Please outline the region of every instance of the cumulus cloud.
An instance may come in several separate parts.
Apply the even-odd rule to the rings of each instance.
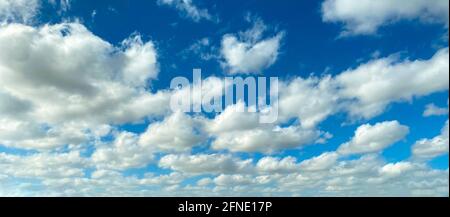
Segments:
[[[222,174],[220,175],[214,179],[214,183],[219,186],[236,186],[249,185],[253,183],[253,179],[251,176],[247,175],[228,175]]]
[[[120,132],[116,137],[112,144],[106,144],[102,146],[97,147],[93,154],[91,158],[94,165],[98,168],[105,169],[122,170],[132,168],[140,168],[145,166],[153,160],[154,155],[153,151],[150,147],[142,146],[138,143],[139,137],[135,134],[127,132]]]
[[[333,152],[327,152],[318,156],[301,162],[300,167],[301,169],[309,171],[315,171],[328,169],[334,165],[338,159],[339,155],[337,153]]]
[[[282,159],[274,157],[267,156],[267,157],[262,158],[257,162],[256,167],[259,172],[271,174],[278,173],[288,173],[298,171],[299,168],[297,162],[296,164],[297,159],[293,157],[290,156],[282,158]]]
[[[424,22],[442,23],[448,27],[449,11],[449,2],[446,0],[438,0],[432,1],[422,0],[402,1],[380,0],[375,1],[371,0],[364,0],[360,1],[356,4],[350,0],[327,0],[322,3],[322,19],[326,22],[334,22],[343,23],[344,27],[344,31],[340,34],[344,35],[349,35],[374,34],[380,27],[402,20],[407,20],[418,19]]]
[[[298,126],[282,127],[263,127],[245,131],[238,131],[223,133],[219,134],[216,139],[212,143],[212,149],[219,150],[225,149],[234,152],[256,152],[268,154],[278,152],[287,149],[294,149],[304,145],[313,143],[315,140],[319,138],[319,133],[314,130],[305,130]]]
[[[164,152],[183,152],[190,151],[192,147],[200,145],[202,141],[206,139],[201,128],[200,120],[191,117],[181,112],[176,112],[171,115],[161,122],[152,123],[143,134],[140,135],[139,142],[142,146],[147,146],[151,147],[155,150],[158,150]]]
[[[274,196],[281,195],[324,196],[342,195],[351,196],[377,195],[382,196],[418,196],[437,195],[444,196],[448,194],[448,170],[435,170],[428,167],[423,164],[404,161],[392,163],[387,163],[378,155],[364,155],[357,159],[337,161],[319,170],[297,170],[299,164],[294,157],[277,158],[265,157],[257,163],[255,173],[240,169],[253,166],[246,160],[242,160],[226,155],[211,154],[185,155],[167,155],[161,159],[160,164],[164,168],[172,169],[176,171],[165,175],[157,175],[147,172],[140,177],[134,176],[125,176],[119,172],[112,170],[98,168],[88,176],[78,169],[88,167],[87,163],[75,153],[52,156],[48,155],[42,156],[38,155],[29,157],[0,154],[0,176],[2,180],[0,184],[0,191],[5,192],[5,186],[16,186],[17,194],[37,195],[72,196],[107,195],[122,196],[127,195],[138,196],[153,195],[170,196],[207,195],[211,196],[226,195],[245,195]],[[201,178],[195,186],[181,184],[186,178],[204,174],[210,174],[215,176]],[[22,186],[12,185],[10,176],[22,177]],[[11,167],[11,161],[27,164],[12,164],[18,167]],[[26,187],[28,182],[33,182],[33,188]],[[316,162],[321,162],[323,158],[314,157],[310,160],[322,159]],[[321,156],[328,156],[334,153],[325,153]]]
[[[48,2],[54,6],[60,7],[59,8],[59,13],[65,12],[69,10],[70,10],[71,6],[71,1],[73,0],[48,0]]]
[[[431,59],[425,60],[417,60],[413,61],[407,60],[398,62],[394,56],[373,60],[367,63],[361,65],[355,69],[350,69],[340,74],[336,77],[336,84],[339,88],[339,94],[341,98],[355,100],[350,102],[346,106],[351,116],[370,118],[382,113],[389,103],[410,100],[414,97],[424,96],[433,93],[448,90],[449,86],[449,75],[448,48],[443,48],[435,53]],[[408,80],[408,82],[403,81]]]
[[[421,159],[431,159],[449,152],[449,124],[448,119],[445,125],[441,130],[441,134],[431,139],[422,139],[418,141],[412,146],[412,150],[413,156],[414,157]]]
[[[378,152],[391,145],[403,139],[409,132],[409,127],[402,125],[396,121],[386,121],[374,125],[366,124],[359,127],[356,131],[354,137],[350,141],[343,144],[338,148],[338,153],[343,154],[358,154],[367,153]]]
[[[217,116],[212,120],[206,123],[207,128],[215,139],[210,146],[216,150],[220,150],[224,149],[234,152],[249,152],[272,153],[278,152],[285,149],[292,149],[300,147],[303,145],[310,144],[319,139],[322,133],[314,129],[306,129],[296,125],[292,125],[287,127],[282,127],[272,124],[259,124],[258,113],[244,112],[240,112],[245,105],[241,102],[227,107],[224,112]]]
[[[203,19],[213,21],[217,19],[209,13],[207,9],[201,9],[194,5],[193,0],[158,0],[156,4],[162,5],[166,5],[172,7],[173,7],[177,10],[184,16],[189,18],[196,22],[198,22],[202,20]]]
[[[329,75],[323,78],[311,77],[305,79],[298,77],[288,82],[281,82],[279,89],[279,121],[286,121],[293,117],[297,117],[300,121],[301,125],[306,128],[313,128],[324,120],[329,116],[339,111],[339,97],[336,93],[334,81]]]
[[[271,37],[263,38],[263,34],[268,27],[259,19],[254,20],[256,21],[250,20],[254,22],[253,27],[247,31],[241,32],[237,35],[233,34],[225,34],[222,39],[220,52],[223,59],[222,66],[228,70],[230,74],[245,73],[243,74],[256,73],[260,73],[275,63],[278,58],[281,46],[281,43],[285,33],[283,32],[278,33]]]
[[[58,178],[60,179],[72,177],[85,177],[84,169],[88,167],[90,163],[86,159],[81,157],[79,152],[74,152],[54,154],[48,153],[44,153],[32,154],[27,156],[15,155],[12,154],[0,153],[0,168],[1,170],[0,174],[18,178],[38,178],[49,179]]]
[[[116,46],[95,35],[80,23],[65,23],[35,27],[21,24],[11,24],[10,21],[28,23],[38,12],[33,2],[0,0],[0,18],[8,21],[0,25],[0,145],[15,148],[28,154],[0,153],[0,195],[55,196],[186,196],[229,195],[284,196],[361,195],[408,196],[419,195],[448,196],[448,170],[436,170],[428,167],[423,161],[448,153],[448,122],[436,138],[418,140],[412,148],[413,157],[407,161],[386,163],[378,153],[405,137],[410,129],[396,121],[388,121],[375,124],[365,124],[357,128],[354,136],[335,151],[324,152],[307,159],[296,156],[285,156],[283,150],[298,149],[308,144],[321,143],[331,136],[320,130],[319,126],[327,117],[340,112],[347,112],[351,118],[368,119],[382,113],[390,103],[405,101],[448,89],[448,48],[440,50],[429,60],[399,60],[392,56],[375,59],[335,76],[296,78],[280,82],[280,118],[276,124],[259,124],[259,113],[237,112],[245,109],[245,103],[239,102],[212,118],[200,115],[194,116],[169,110],[169,97],[174,96],[186,98],[188,89],[148,92],[152,82],[159,74],[157,49],[152,41],[146,41],[136,32]],[[277,61],[284,32],[265,37],[270,28],[259,19],[247,17],[254,25],[249,30],[224,36],[220,53],[224,66],[231,73],[260,73]],[[195,21],[214,19],[207,11],[196,7],[191,0],[160,0],[159,4],[172,6]],[[210,77],[205,80],[202,91],[209,94],[206,101],[223,94],[222,78]],[[143,173],[129,175],[130,168],[144,168],[152,163],[170,172],[166,174]],[[121,128],[124,124],[149,123],[145,132],[127,132]],[[202,54],[202,48],[211,45],[209,39],[203,39],[191,48]],[[441,109],[429,106],[427,114],[443,113]],[[60,0],[61,7],[70,8],[69,0]],[[208,148],[207,153],[197,153],[195,148]],[[355,159],[345,157],[351,154],[365,154]],[[191,179],[198,180],[195,184],[187,183]]]
[[[444,48],[437,51],[429,60],[399,60],[394,54],[388,57],[376,59],[364,63],[353,69],[346,70],[335,76],[326,75],[321,77],[311,76],[307,78],[296,77],[290,80],[280,82],[279,89],[279,122],[283,122],[297,117],[302,127],[313,128],[332,115],[342,112],[347,113],[351,121],[360,120],[367,120],[383,113],[390,104],[397,102],[412,101],[414,98],[448,90],[449,80],[448,48]],[[412,82],[402,82],[407,79]]]
[[[80,134],[75,131],[82,132],[93,131],[101,125],[133,122],[152,115],[162,115],[168,112],[169,104],[169,93],[162,91],[153,94],[146,91],[147,82],[157,77],[158,71],[156,59],[157,55],[152,42],[143,42],[138,34],[127,39],[119,46],[114,46],[91,33],[80,23],[63,23],[53,25],[45,25],[41,27],[33,27],[20,24],[8,24],[0,27],[0,49],[5,52],[0,52],[0,94],[0,101],[11,103],[7,107],[1,106],[2,112],[15,115],[1,115],[0,120],[4,123],[8,123],[8,129],[11,135],[18,134],[28,135],[19,127],[25,127],[30,130],[27,139],[35,139],[42,138],[44,144],[46,139],[50,144],[32,145],[33,148],[43,148],[69,144],[65,141],[56,142],[54,134],[61,134],[69,124],[75,136]],[[1,136],[0,143],[12,146],[27,148],[29,143],[18,144],[18,139]]]

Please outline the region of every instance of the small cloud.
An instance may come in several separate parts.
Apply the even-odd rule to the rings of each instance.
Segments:
[[[447,108],[443,108],[439,107],[432,103],[427,105],[426,106],[424,113],[423,111],[423,116],[426,117],[435,116],[448,115],[449,110],[447,106]]]

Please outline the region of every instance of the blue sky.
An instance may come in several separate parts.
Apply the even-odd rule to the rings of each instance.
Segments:
[[[0,0],[0,46],[4,55],[0,55],[0,85],[0,123],[4,124],[0,138],[0,195],[126,195],[137,196],[168,195],[231,195],[334,196],[361,195],[410,196],[417,195],[448,196],[448,1],[415,1],[405,10],[398,1],[364,1],[359,5],[343,0],[309,1],[268,1],[254,0],[238,1],[176,0],[94,1],[72,0],[51,1],[37,0],[26,3]],[[201,68],[203,78],[213,77],[219,80],[226,76],[252,76],[279,77],[282,87],[280,94],[280,116],[287,118],[271,125],[255,125],[251,128],[242,127],[251,120],[233,113],[211,114],[180,114],[166,110],[166,101],[172,93],[170,82],[174,77],[183,76],[191,79],[193,68]],[[86,94],[76,85],[94,86],[93,95]],[[247,46],[242,53],[226,53],[239,45]],[[307,123],[318,114],[323,116],[312,125]],[[228,38],[238,42],[227,47],[224,42]],[[228,132],[225,122],[238,130]],[[257,46],[265,49],[250,53]],[[345,169],[359,171],[346,174]],[[269,58],[260,52],[272,53]],[[226,119],[222,122],[218,121],[221,115]]]

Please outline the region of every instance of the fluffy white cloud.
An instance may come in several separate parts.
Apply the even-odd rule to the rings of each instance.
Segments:
[[[449,10],[449,2],[446,0],[436,0],[432,1],[424,0],[411,0],[407,1],[395,0],[361,0],[356,4],[351,0],[326,0],[322,5],[322,17],[325,22],[339,22],[344,24],[344,30],[342,34],[345,35],[372,34],[376,32],[379,27],[404,19],[410,20],[413,19],[419,19],[425,22],[437,22],[445,24],[448,28]]]
[[[281,159],[273,157],[268,156],[262,158],[257,162],[256,167],[259,172],[270,174],[279,173],[287,173],[294,172],[299,170],[299,165],[296,163],[297,159],[291,156],[285,157]]]
[[[352,176],[360,174],[364,174],[367,175],[371,174],[375,174],[376,168],[383,164],[383,162],[377,154],[365,154],[367,155],[363,155],[359,158],[354,160],[345,161],[341,161],[337,162],[337,164],[330,169],[330,175],[333,176],[337,177],[344,176]]]
[[[84,168],[89,166],[88,160],[82,158],[78,152],[71,152],[69,153],[62,153],[58,154],[44,153],[33,154],[26,156],[8,154],[0,153],[0,166],[1,174],[18,178],[31,178],[48,179],[57,178],[82,177],[85,175]]]
[[[318,156],[301,162],[300,167],[302,169],[308,171],[316,171],[328,169],[334,165],[338,159],[339,155],[337,153],[333,152],[327,152]]]
[[[98,168],[105,169],[122,170],[132,168],[140,168],[145,166],[152,161],[154,155],[153,151],[150,147],[142,146],[138,144],[139,137],[135,134],[127,132],[121,132],[116,137],[112,144],[106,144],[102,146],[98,146],[93,154],[91,158],[94,165]]]
[[[281,46],[281,42],[284,36],[284,32],[279,33],[274,36],[263,39],[262,34],[267,28],[263,22],[259,19],[255,21],[253,28],[244,32],[240,32],[238,36],[231,34],[224,35],[221,44],[221,53],[223,60],[222,65],[228,70],[230,74],[245,73],[243,74],[254,73],[260,73],[275,63],[279,54],[279,50]]]
[[[229,155],[213,154],[199,154],[197,155],[167,155],[161,158],[159,162],[159,166],[163,168],[168,168],[177,171],[190,174],[224,174],[247,173],[252,172],[253,168],[251,159],[245,160],[241,160],[233,157]]]
[[[422,139],[418,141],[413,145],[412,149],[413,157],[420,158],[430,159],[449,152],[449,124],[448,119],[445,125],[441,131],[441,134],[431,139]]]
[[[66,179],[46,179],[42,181],[41,185],[46,196],[129,196],[160,195],[176,195],[175,191],[179,188],[179,184],[187,177],[179,173],[173,173],[161,175],[157,175],[150,173],[146,173],[140,178],[133,176],[125,176],[118,172],[109,170],[96,170],[92,172],[91,177]],[[21,186],[20,189],[24,189],[27,192],[33,191],[25,186]]]
[[[205,137],[201,128],[201,124],[200,120],[191,117],[181,112],[176,112],[161,122],[152,123],[144,133],[140,135],[139,143],[143,146],[147,146],[151,147],[155,150],[166,152],[179,152],[190,151],[192,147],[200,145],[204,141]]]
[[[366,124],[359,127],[357,129],[354,136],[350,141],[343,144],[338,148],[338,153],[343,154],[358,154],[365,153],[378,152],[391,145],[403,139],[409,132],[409,127],[402,125],[396,121],[386,121],[374,125]]]
[[[70,124],[72,123],[63,124],[47,128],[41,124],[35,123],[37,122],[10,119],[6,118],[0,118],[1,127],[0,128],[0,143],[7,146],[25,149],[36,149],[45,150],[57,148],[61,148],[64,146],[68,145],[68,147],[77,146],[91,140],[91,137],[96,136],[92,131],[87,131],[84,127],[77,124]],[[98,130],[100,128],[93,128],[89,128]]]
[[[207,9],[200,9],[196,6],[193,4],[193,0],[159,0],[156,2],[160,5],[165,5],[173,7],[179,11],[182,15],[187,17],[191,19],[196,22],[198,22],[202,20],[203,19],[212,21],[216,19],[209,13]]]
[[[216,116],[213,120],[206,122],[206,130],[211,133],[217,133],[217,134],[226,132],[235,131],[241,131],[253,129],[257,128],[262,125],[259,122],[259,114],[255,112],[246,112],[246,105],[241,101],[233,105],[227,106],[223,112]]]
[[[157,50],[151,41],[146,42],[138,35],[132,35],[116,46],[96,36],[79,23],[66,23],[33,27],[9,22],[28,22],[37,12],[37,1],[16,1],[0,0],[0,19],[9,20],[0,26],[0,145],[17,148],[27,155],[0,153],[0,195],[124,196],[213,195],[255,195],[259,196],[284,195],[441,195],[448,196],[448,170],[432,170],[421,161],[386,163],[376,155],[366,155],[354,160],[339,158],[343,154],[378,152],[405,137],[409,129],[395,121],[362,126],[357,129],[354,137],[335,152],[326,152],[301,162],[294,156],[274,155],[286,149],[295,149],[328,138],[316,127],[329,116],[342,111],[349,112],[352,117],[370,118],[382,112],[390,103],[402,101],[448,89],[448,49],[439,50],[430,60],[399,61],[393,57],[374,60],[336,76],[297,78],[282,83],[280,87],[280,122],[272,124],[259,124],[259,113],[237,112],[246,106],[242,103],[228,107],[224,112],[211,119],[169,111],[169,99],[173,94],[185,98],[187,90],[149,92],[150,82],[159,75]],[[252,29],[223,37],[221,54],[224,65],[232,73],[259,73],[276,62],[284,33],[263,38],[268,27],[257,18]],[[432,139],[419,140],[413,147],[414,158],[430,159],[448,151],[448,122],[440,135]],[[214,19],[209,13],[194,6],[192,0],[159,0],[160,4],[173,6],[195,21]],[[164,155],[157,163],[159,167],[174,171],[169,174],[128,174],[130,168],[143,168],[155,161],[157,155],[173,152],[184,152]],[[210,95],[206,100],[222,95],[224,87],[220,78],[210,77],[205,80],[202,91]],[[141,134],[122,131],[120,125],[146,122],[148,116],[151,121],[146,131]],[[253,156],[243,159],[227,152],[257,152],[276,156],[264,156],[256,162]],[[195,146],[211,144],[211,152],[188,155]],[[57,0],[62,8],[69,9],[68,0]],[[201,40],[199,46],[210,46],[210,40]],[[299,121],[289,126],[284,125],[294,117]],[[191,178],[200,178],[195,185],[190,183]],[[21,149],[38,149],[29,152]]]
[[[448,48],[444,48],[436,52],[434,56],[428,60],[419,60],[411,61],[407,60],[399,62],[392,56],[371,61],[361,65],[355,69],[351,69],[343,72],[335,78],[339,92],[340,98],[354,100],[347,103],[346,108],[352,116],[370,118],[381,113],[389,103],[408,100],[412,100],[413,97],[418,97],[427,95],[436,92],[448,90],[449,86],[449,60]],[[408,80],[408,82],[403,81]]]
[[[259,124],[258,113],[242,112],[239,108],[245,105],[242,103],[238,103],[227,107],[224,112],[217,116],[211,121],[206,123],[207,128],[215,139],[210,146],[216,150],[226,149],[233,152],[249,152],[272,153],[287,149],[291,149],[299,147],[303,145],[310,144],[319,139],[322,133],[314,129],[307,129],[294,125],[287,127],[282,127],[271,124]]]
[[[153,94],[146,91],[147,83],[150,79],[156,78],[158,71],[156,59],[157,55],[152,42],[143,42],[138,35],[133,36],[123,42],[121,46],[114,46],[93,34],[82,25],[77,23],[64,23],[53,25],[45,25],[41,27],[34,27],[18,24],[5,24],[0,27],[0,50],[5,51],[0,53],[0,101],[8,103],[7,107],[2,102],[0,120],[6,124],[10,137],[4,131],[0,137],[0,143],[12,146],[27,148],[50,148],[72,143],[68,141],[59,141],[55,138],[55,134],[64,134],[70,141],[71,135],[78,136],[82,132],[93,131],[104,124],[117,124],[138,121],[148,116],[166,114],[169,107],[169,93],[163,91]],[[20,139],[36,139],[36,143],[19,141]],[[22,134],[27,138],[14,139],[15,135]],[[71,133],[63,133],[70,124]],[[25,127],[31,131],[24,133],[21,127]]]
[[[448,195],[448,170],[434,170],[420,163],[406,162],[386,163],[378,155],[365,155],[357,159],[338,161],[328,166],[326,170],[297,170],[299,165],[293,157],[279,158],[266,158],[260,160],[257,173],[245,172],[234,166],[246,161],[233,158],[228,155],[204,154],[190,156],[186,155],[171,155],[161,162],[169,162],[167,168],[179,171],[164,175],[157,175],[149,173],[139,177],[135,176],[126,176],[119,172],[112,170],[98,169],[87,175],[79,169],[89,167],[86,160],[79,157],[78,153],[42,154],[27,156],[16,156],[4,154],[0,154],[0,192],[5,192],[9,194],[28,195],[93,196],[143,196],[148,195],[173,196],[204,195],[214,196],[235,195],[275,196],[279,195],[326,196],[362,196],[366,195],[393,196],[443,196]],[[200,174],[217,174],[216,177],[202,177],[195,186],[181,184],[185,179]],[[22,178],[20,186],[11,178],[16,176]],[[18,190],[16,192],[8,191],[7,187]],[[18,164],[11,164],[11,162],[22,162]],[[227,168],[222,165],[234,165]],[[213,166],[217,166],[218,170],[214,170]],[[188,162],[186,167],[182,162]],[[247,168],[249,163],[243,163]],[[196,169],[197,164],[201,169]],[[230,172],[224,174],[220,172]]]
[[[253,183],[253,177],[252,177],[248,175],[228,175],[222,174],[220,175],[214,179],[214,183],[219,186],[236,186],[249,185]]]
[[[221,103],[221,98],[224,94],[226,88],[231,84],[225,84],[224,79],[213,76],[209,76],[201,81],[201,83],[191,84],[187,86],[183,86],[182,88],[175,88],[171,94],[171,109],[176,110],[180,109],[185,112],[186,101],[191,104],[187,104],[188,110],[192,108],[201,108],[206,109],[207,105],[211,105],[211,112],[213,111],[211,101],[219,99]],[[197,99],[194,95],[193,90],[197,91],[202,96]],[[220,111],[223,109],[220,107]],[[181,108],[176,108],[179,106]]]
[[[346,112],[352,121],[362,119],[369,119],[383,113],[388,105],[395,102],[411,101],[415,98],[447,90],[449,86],[449,77],[448,48],[443,48],[436,52],[432,58],[425,60],[407,60],[401,61],[394,55],[384,58],[375,59],[362,64],[356,68],[346,70],[335,76],[330,76],[302,78],[298,77],[288,81],[281,81],[279,87],[279,122],[283,122],[297,117],[303,128],[314,128],[331,115],[341,112]],[[412,82],[402,82],[407,79]]]
[[[336,90],[334,86],[334,80],[329,76],[327,76],[322,78],[312,77],[305,79],[301,78],[297,78],[289,82],[281,82],[279,89],[279,121],[286,121],[293,117],[297,117],[301,123],[302,126],[308,128],[313,128],[328,117],[338,111],[339,96],[336,94]]]

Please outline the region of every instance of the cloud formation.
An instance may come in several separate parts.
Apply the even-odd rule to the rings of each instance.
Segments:
[[[204,19],[207,20],[212,21],[216,19],[209,13],[207,9],[201,9],[194,5],[193,0],[159,0],[156,2],[160,5],[166,5],[172,7],[173,7],[177,10],[184,16],[191,19],[196,22],[198,22]]]
[[[87,26],[79,22],[65,22],[50,24],[32,25],[32,21],[39,13],[40,1],[0,1],[0,195],[43,196],[323,196],[448,196],[449,169],[433,169],[428,162],[448,153],[448,121],[436,136],[415,141],[405,140],[408,134],[416,133],[416,127],[400,119],[379,120],[391,104],[407,102],[411,104],[417,103],[417,98],[448,91],[449,83],[448,48],[441,48],[431,57],[420,59],[376,55],[370,60],[336,74],[311,75],[304,77],[296,75],[280,79],[279,96],[280,115],[276,123],[259,124],[259,112],[238,112],[248,107],[241,101],[216,114],[193,114],[172,111],[169,107],[171,97],[187,98],[191,88],[172,90],[153,85],[162,74],[159,61],[165,57],[155,42],[135,32],[117,43],[112,43],[90,31]],[[247,30],[230,34],[217,33],[221,40],[220,49],[214,54],[202,56],[205,51],[214,51],[212,36],[201,39],[188,49],[205,60],[218,57],[227,74],[261,74],[279,60],[286,32],[267,25],[260,18],[247,15],[246,20],[253,26]],[[384,1],[362,1],[360,5],[349,5],[345,0],[326,0],[323,5],[323,19],[328,22],[343,22],[346,35],[373,34],[382,26],[404,19],[448,24],[448,12],[439,7],[449,2],[439,1],[427,4],[420,0],[415,0],[401,5]],[[157,4],[175,8],[184,16],[196,22],[216,19],[208,10],[197,7],[192,0],[159,0]],[[209,94],[205,101],[222,96],[225,86],[221,77],[211,76],[203,80],[202,92]],[[404,159],[384,159],[383,151],[400,143],[410,145],[412,155]],[[448,109],[428,103],[423,116],[443,116],[448,115]],[[63,11],[69,10],[71,1],[63,0],[49,2]],[[349,139],[333,139],[332,133],[339,134],[349,128]],[[334,118],[331,132],[326,132],[328,119]],[[320,151],[309,152],[309,148]]]
[[[343,144],[339,147],[338,152],[341,154],[360,154],[371,153],[380,151],[389,146],[399,141],[405,137],[409,132],[409,128],[406,126],[400,124],[396,121],[386,121],[374,125],[366,124],[359,127],[357,129],[354,136],[350,141]]]
[[[356,4],[351,0],[327,0],[322,3],[322,19],[326,22],[334,22],[341,23],[345,26],[340,36],[363,35],[375,34],[380,27],[391,24],[400,20],[408,20],[417,19],[423,22],[442,23],[448,28],[449,10],[448,11],[449,3],[447,0],[437,0],[433,1],[421,0],[401,1],[379,0],[375,1],[371,0],[361,0]]]
[[[280,51],[282,40],[284,37],[285,32],[280,32],[271,37],[263,38],[263,34],[268,28],[260,18],[248,18],[248,21],[253,23],[253,27],[250,29],[239,33],[238,35],[234,34],[227,34],[222,37],[220,52],[223,59],[222,63],[224,68],[229,71],[230,74],[236,74],[240,73],[247,74],[255,73],[257,74],[268,68],[277,61]]]

